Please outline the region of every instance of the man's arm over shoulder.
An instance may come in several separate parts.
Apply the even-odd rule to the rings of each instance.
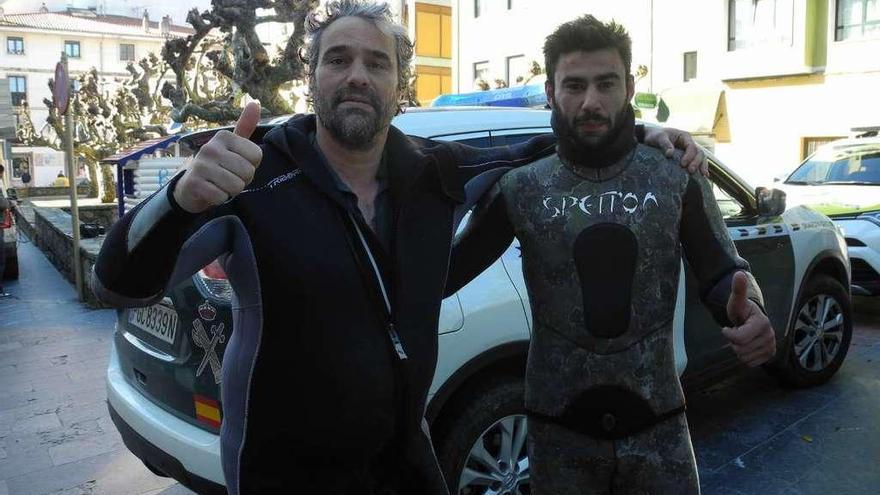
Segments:
[[[514,229],[508,217],[505,202],[499,185],[495,184],[492,189],[474,210],[468,223],[464,230],[454,241],[450,262],[445,297],[455,293],[479,275],[500,257],[514,239]]]
[[[167,288],[181,280],[170,280],[184,245],[199,228],[212,218],[228,213],[228,206],[223,206],[202,214],[192,214],[182,209],[173,198],[173,190],[180,178],[180,173],[161,189],[143,201],[114,224],[106,236],[95,264],[90,282],[93,291],[100,300],[113,306],[122,307],[144,306],[154,303],[163,296]],[[179,279],[190,275],[212,260],[192,259],[190,264],[197,265]]]
[[[763,309],[763,298],[760,288],[751,273],[748,262],[739,256],[736,247],[730,237],[708,180],[699,174],[689,174],[683,198],[680,237],[685,255],[699,283],[701,299],[721,326],[731,326],[727,311],[727,304],[730,296],[733,279],[736,272],[744,272],[747,278],[747,297]]]

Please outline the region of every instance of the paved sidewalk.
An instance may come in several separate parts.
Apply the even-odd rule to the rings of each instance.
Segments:
[[[14,297],[0,300],[0,495],[29,495],[33,494],[76,495],[94,494],[131,495],[151,494],[178,495],[193,493],[172,480],[155,476],[125,448],[108,414],[104,378],[115,317],[113,310],[90,310],[76,300],[75,290],[56,270],[33,244],[19,243],[21,275],[19,282],[7,281],[5,288]]]

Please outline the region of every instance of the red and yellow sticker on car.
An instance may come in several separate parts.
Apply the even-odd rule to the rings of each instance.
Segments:
[[[196,394],[194,398],[195,411],[197,420],[201,422],[216,428],[220,428],[221,424],[221,413],[219,403],[215,400]]]

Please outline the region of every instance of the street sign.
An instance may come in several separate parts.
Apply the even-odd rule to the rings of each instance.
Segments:
[[[66,112],[69,104],[70,92],[70,83],[66,66],[63,61],[56,64],[53,94],[56,108],[58,109],[59,114],[64,115]]]

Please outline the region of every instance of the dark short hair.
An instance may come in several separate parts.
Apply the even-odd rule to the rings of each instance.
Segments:
[[[616,49],[620,55],[625,69],[625,77],[631,73],[632,51],[632,44],[630,36],[624,27],[614,21],[603,23],[591,15],[585,15],[574,20],[562,24],[546,38],[543,49],[545,60],[545,68],[548,81],[553,85],[556,67],[561,56],[570,53],[580,51],[590,52],[610,48]]]

